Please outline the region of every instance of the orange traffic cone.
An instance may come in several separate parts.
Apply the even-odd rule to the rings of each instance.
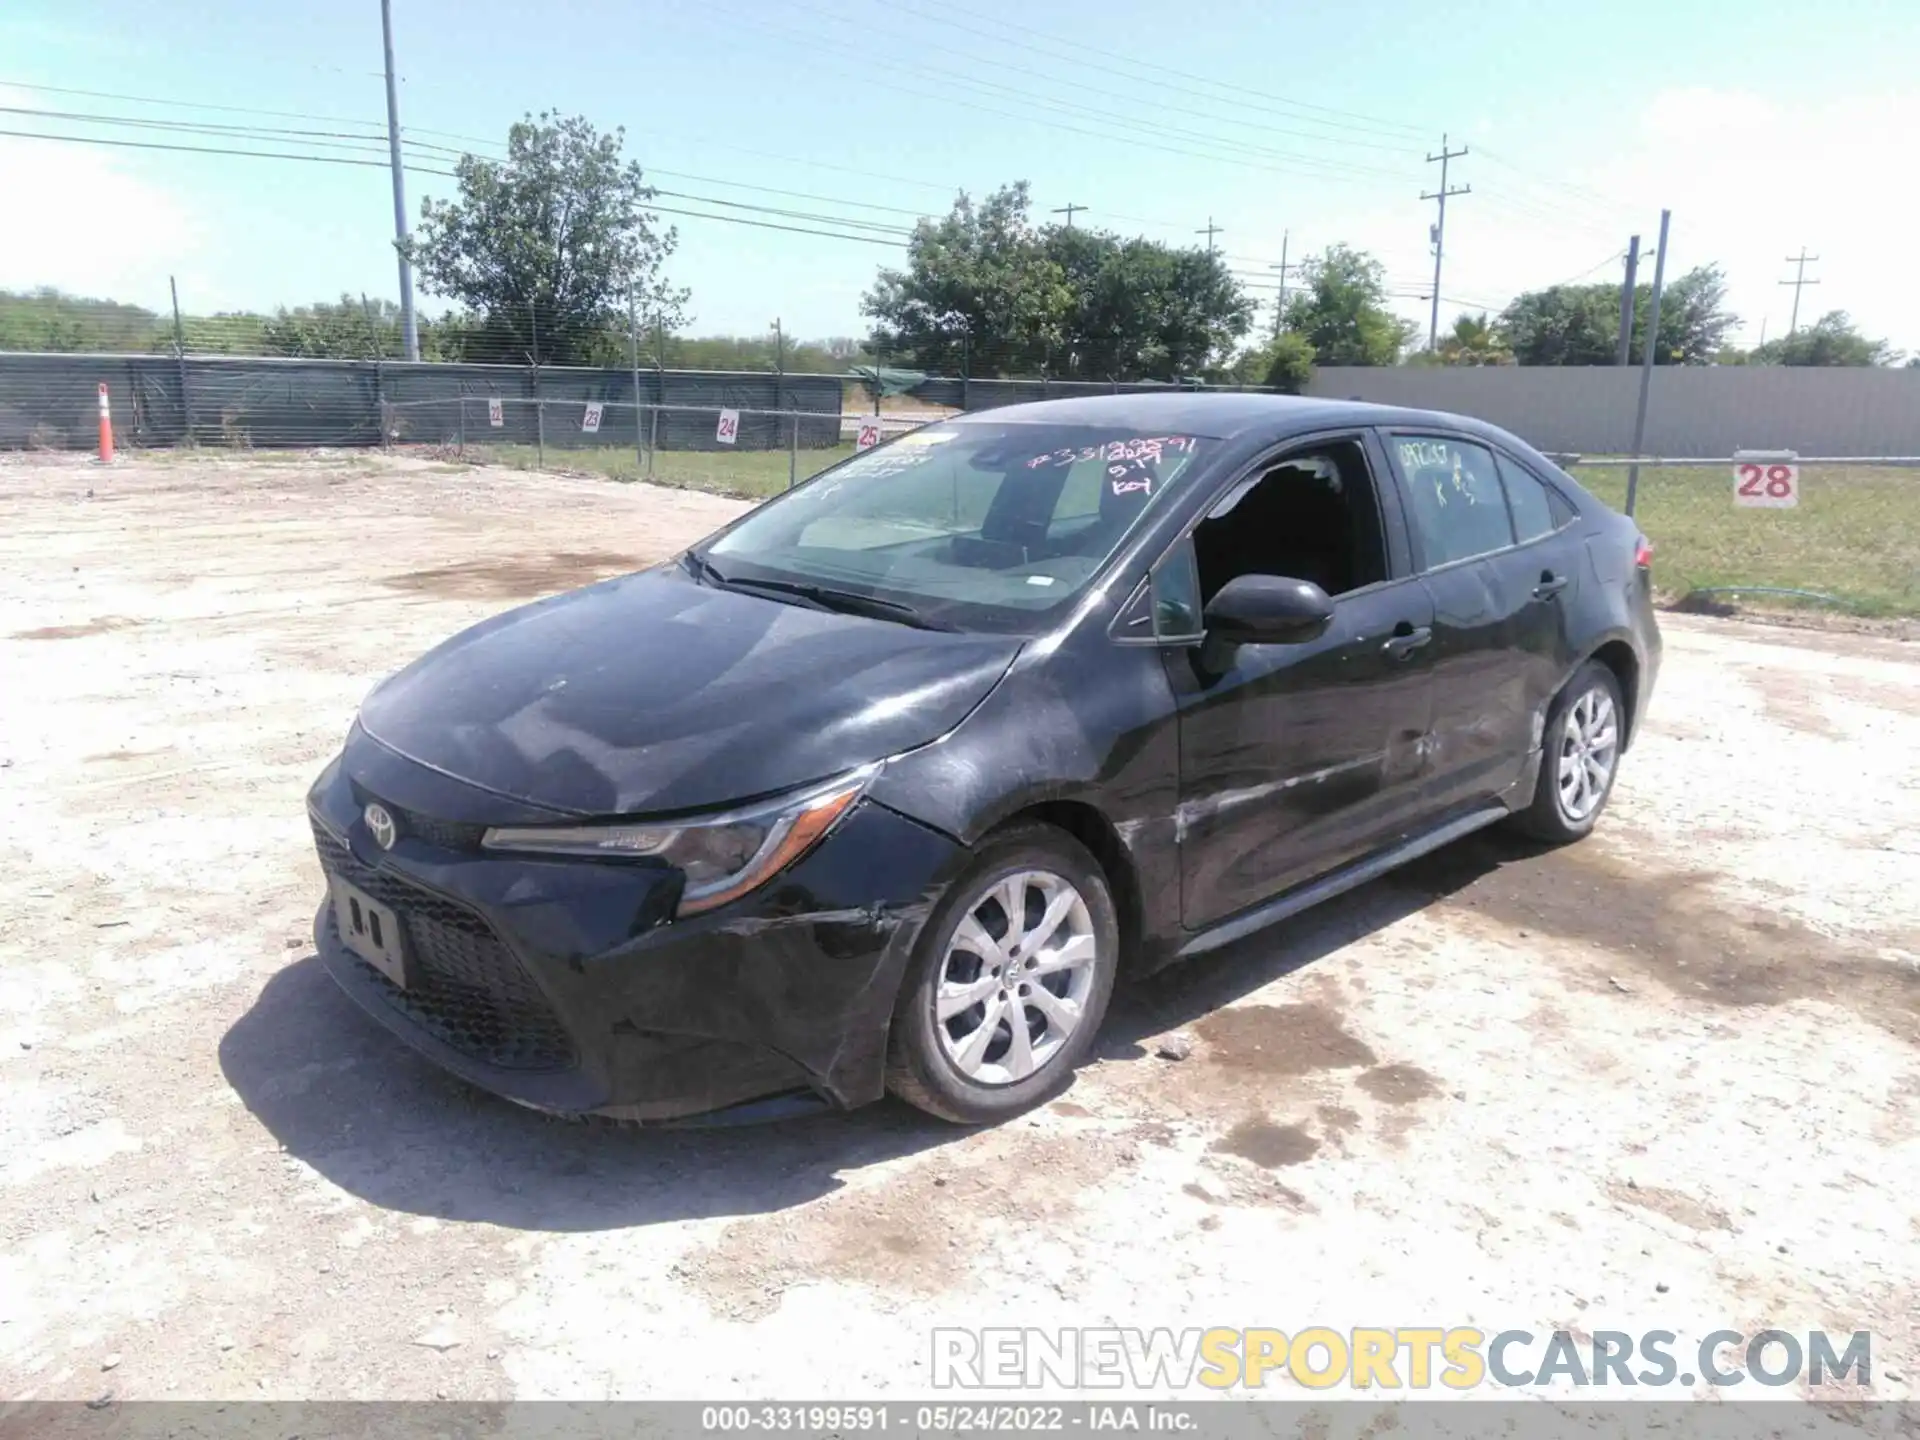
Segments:
[[[101,464],[110,464],[114,457],[114,444],[110,412],[109,389],[107,383],[101,382],[98,387],[98,459]]]

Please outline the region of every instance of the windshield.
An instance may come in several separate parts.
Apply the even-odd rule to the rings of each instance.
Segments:
[[[861,454],[757,510],[707,548],[700,557],[729,580],[824,586],[905,605],[924,620],[957,628],[1026,631],[1080,594],[1143,516],[1208,454],[1216,442],[1200,437],[1104,427],[971,422],[934,424]]]

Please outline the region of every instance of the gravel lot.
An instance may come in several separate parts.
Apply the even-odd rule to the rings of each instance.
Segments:
[[[323,975],[307,937],[320,886],[301,799],[371,682],[448,633],[512,603],[662,558],[737,511],[736,501],[644,487],[342,455],[286,460],[0,458],[0,808],[0,1386],[5,1397],[841,1397],[925,1394],[932,1325],[1476,1325],[1493,1328],[1874,1330],[1877,1393],[1912,1395],[1920,1322],[1920,650],[1904,642],[1670,616],[1661,690],[1602,833],[1573,850],[1537,856],[1491,838],[1467,842],[1272,933],[1123,994],[1100,1056],[1063,1100],[1017,1124],[964,1134],[894,1105],[755,1131],[644,1133],[556,1125],[446,1079],[360,1016]],[[1156,1053],[1172,1029],[1193,1037],[1183,1061]]]

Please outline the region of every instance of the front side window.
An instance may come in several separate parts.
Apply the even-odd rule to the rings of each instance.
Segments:
[[[1362,445],[1346,438],[1288,454],[1247,477],[1193,532],[1203,604],[1210,601],[1227,582],[1242,575],[1256,574],[1310,581],[1333,597],[1387,579],[1387,561],[1377,499]]]
[[[1493,454],[1481,445],[1453,438],[1399,435],[1388,438],[1408,491],[1410,522],[1420,542],[1427,569],[1504,549],[1514,543],[1514,532]]]
[[[853,458],[763,506],[707,547],[700,557],[729,580],[827,587],[904,605],[930,622],[968,629],[1027,631],[1080,595],[1142,518],[1202,466],[1217,442],[1205,437],[1103,427],[1023,424],[968,419],[931,425]]]

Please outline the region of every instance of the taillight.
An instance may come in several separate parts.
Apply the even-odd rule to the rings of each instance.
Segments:
[[[1654,548],[1652,543],[1645,535],[1638,535],[1636,541],[1636,547],[1634,555],[1634,563],[1637,569],[1646,569],[1650,568]]]

